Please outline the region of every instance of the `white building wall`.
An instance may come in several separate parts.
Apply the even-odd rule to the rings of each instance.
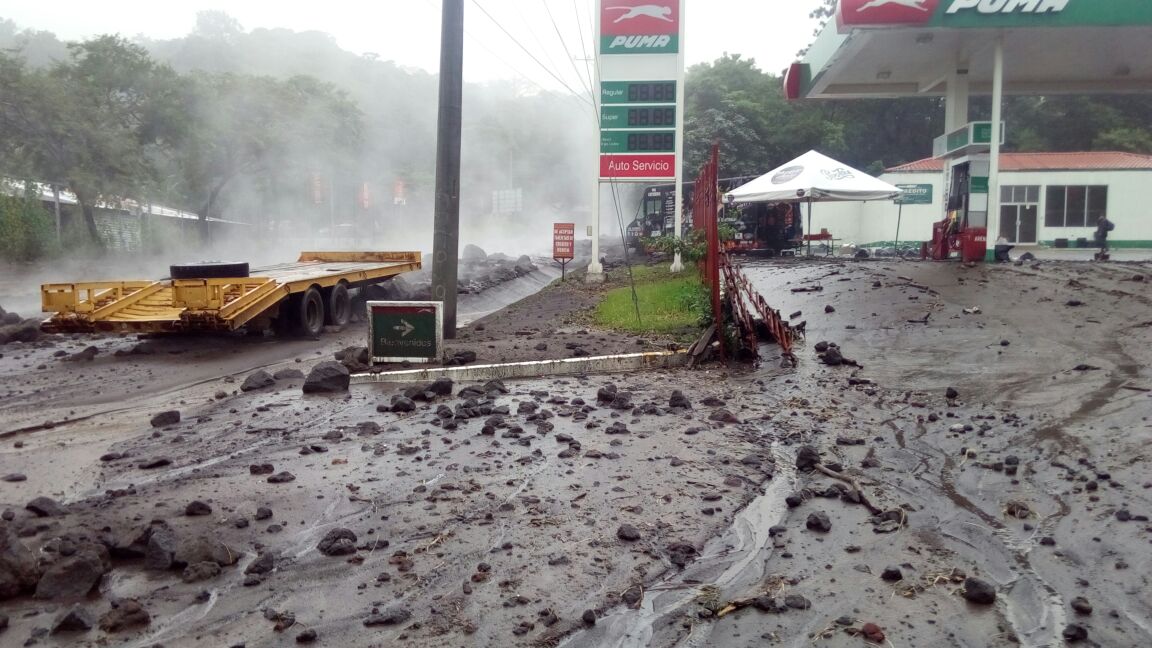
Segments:
[[[891,201],[862,202],[814,203],[813,209],[812,231],[818,233],[823,227],[833,234],[838,244],[850,244],[865,245],[896,240],[899,206]],[[933,188],[933,205],[905,205],[900,219],[899,241],[931,241],[933,223],[943,219],[943,198],[942,193],[943,177],[942,173],[901,173],[881,175],[880,179],[893,184],[931,184]],[[807,233],[807,204],[804,208],[805,228]]]
[[[1114,170],[1110,171],[1034,171],[1002,173],[1001,185],[1037,185],[1041,186],[1038,219],[1038,241],[1049,246],[1057,238],[1068,238],[1072,247],[1080,237],[1093,241],[1095,225],[1069,228],[1050,228],[1045,225],[1048,186],[1108,186],[1108,218],[1117,226],[1110,236],[1112,244],[1152,247],[1152,170]],[[838,244],[867,245],[894,241],[896,234],[898,205],[890,201],[870,202],[814,203],[811,231],[818,233],[823,227],[833,234]],[[933,224],[944,217],[944,174],[935,172],[919,173],[888,173],[879,178],[892,184],[932,184],[934,202],[930,205],[904,205],[899,236],[900,241],[931,241]],[[808,208],[805,204],[803,208],[805,231],[808,231]],[[989,234],[994,240],[998,234],[993,232]]]
[[[1132,242],[1152,242],[1152,170],[1116,170],[1112,171],[1073,171],[1061,172],[1037,171],[1004,173],[1001,185],[1040,185],[1039,240],[1044,244],[1050,245],[1056,238],[1067,238],[1074,247],[1076,239],[1083,237],[1093,242],[1095,223],[1083,227],[1060,228],[1047,227],[1044,222],[1047,206],[1047,186],[1079,186],[1102,185],[1108,186],[1108,217],[1116,226],[1109,238],[1112,243]]]

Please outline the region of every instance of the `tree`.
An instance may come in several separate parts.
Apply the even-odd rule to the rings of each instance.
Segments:
[[[7,136],[0,142],[7,164],[26,176],[65,186],[75,194],[93,245],[102,247],[93,212],[99,202],[115,204],[124,196],[137,196],[146,191],[155,179],[153,160],[158,150],[179,134],[181,120],[175,75],[167,68],[157,65],[142,48],[115,36],[105,36],[69,46],[71,59],[46,72],[28,70],[21,61],[6,56],[0,62],[0,70],[9,99],[0,106],[0,119]]]
[[[193,129],[173,162],[183,176],[186,195],[202,221],[223,215],[228,190],[244,178],[267,187],[294,177],[301,179],[318,168],[330,170],[355,158],[362,128],[362,116],[358,108],[333,86],[305,77],[280,81],[272,78],[225,74],[218,75],[196,74],[188,88],[187,100]]]

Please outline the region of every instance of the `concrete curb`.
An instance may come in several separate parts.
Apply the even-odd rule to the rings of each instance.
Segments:
[[[683,352],[654,352],[646,353],[576,358],[501,364],[477,365],[421,369],[376,373],[358,373],[351,376],[351,384],[390,383],[411,383],[431,381],[440,378],[450,378],[456,381],[482,381],[494,379],[532,378],[563,375],[617,373],[680,367],[687,365],[688,355]]]

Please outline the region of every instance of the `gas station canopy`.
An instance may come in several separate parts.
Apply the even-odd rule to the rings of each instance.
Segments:
[[[792,66],[786,77],[786,93],[790,99],[943,96],[958,74],[964,77],[969,94],[991,94],[996,41],[1003,46],[1005,92],[1015,94],[1152,92],[1152,0],[841,0],[834,16],[811,47],[805,60]]]

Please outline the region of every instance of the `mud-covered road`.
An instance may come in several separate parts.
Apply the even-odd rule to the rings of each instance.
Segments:
[[[303,395],[301,372],[364,338],[356,327],[312,340],[82,338],[0,347],[0,473],[0,507],[0,613],[8,617],[2,645],[275,646],[297,642],[336,646],[867,646],[1056,646],[1072,640],[1107,647],[1151,646],[1152,480],[1147,468],[1152,426],[1152,309],[1148,266],[1068,264],[966,268],[955,264],[794,262],[745,268],[775,307],[808,323],[798,369],[780,369],[771,357],[757,370],[704,370],[436,386],[435,390],[361,384],[337,395]],[[489,361],[631,352],[667,344],[590,330],[577,313],[596,301],[596,289],[548,290],[469,326],[453,345]],[[863,367],[823,365],[813,349],[830,341]],[[983,580],[996,595],[991,605],[966,601],[965,576]],[[835,476],[795,468],[815,448]],[[239,387],[258,368],[280,378],[249,392]],[[93,360],[63,361],[91,344],[98,349]],[[151,421],[165,411],[179,411],[179,422]]]

